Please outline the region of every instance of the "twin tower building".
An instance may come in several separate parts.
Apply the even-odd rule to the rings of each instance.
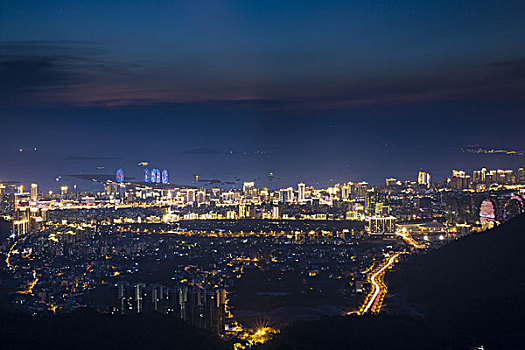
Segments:
[[[144,183],[158,183],[169,184],[169,175],[167,169],[161,170],[156,168],[152,169],[144,168]],[[125,181],[124,173],[123,169],[118,169],[116,173],[116,182],[121,183]]]

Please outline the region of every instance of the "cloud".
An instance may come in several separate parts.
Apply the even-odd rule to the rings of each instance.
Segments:
[[[525,57],[520,59],[494,62],[487,66],[494,68],[503,73],[510,76],[513,76],[519,79],[525,79]]]
[[[297,97],[288,101],[286,108],[293,109],[341,109],[360,106],[431,103],[446,101],[463,101],[522,102],[525,91],[525,58],[515,60],[498,62],[486,64],[474,64],[462,67],[450,67],[436,71],[418,72],[395,77],[374,77],[356,82],[350,81],[317,89],[311,86],[312,92],[303,93],[306,97]],[[279,92],[279,88],[275,86],[273,93]]]
[[[63,104],[68,106],[125,107],[134,106],[215,104],[220,107],[247,105],[260,109],[342,109],[360,106],[426,103],[430,102],[475,100],[492,101],[521,101],[525,86],[525,58],[487,63],[468,62],[463,64],[423,70],[411,70],[355,76],[344,72],[336,76],[323,73],[323,67],[319,65],[319,72],[308,72],[285,78],[277,76],[260,77],[256,75],[243,78],[242,74],[231,78],[228,69],[222,74],[209,76],[190,67],[185,73],[175,74],[184,71],[184,62],[180,62],[169,68],[106,59],[108,53],[96,45],[84,42],[54,41],[24,41],[20,42],[0,42],[0,91],[3,99],[12,104],[31,103]]]
[[[21,101],[30,102],[45,102],[59,103],[75,101],[74,95],[98,84],[100,80],[118,76],[132,75],[133,70],[140,69],[139,65],[112,61],[101,59],[103,51],[88,43],[83,42],[43,41],[18,41],[16,42],[0,42],[0,92],[12,102],[16,103]]]
[[[52,57],[22,57],[20,58],[13,58],[0,61],[0,90],[4,93],[23,92],[27,89],[34,90],[35,88],[50,87],[67,86],[80,82],[75,73],[63,71],[57,63],[57,59]]]

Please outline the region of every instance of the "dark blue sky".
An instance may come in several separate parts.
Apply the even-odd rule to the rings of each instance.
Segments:
[[[281,176],[279,186],[304,181],[326,185],[332,181],[368,179],[379,183],[386,175],[412,179],[420,168],[429,169],[440,178],[456,167],[472,168],[484,164],[515,167],[524,165],[521,158],[482,158],[458,153],[461,147],[475,142],[487,147],[525,149],[523,134],[525,105],[525,2],[521,1],[306,1],[296,2],[274,1],[105,1],[18,1],[0,6],[0,116],[4,127],[0,144],[0,180],[38,181],[55,187],[54,178],[60,174],[96,172],[96,161],[65,161],[69,155],[122,158],[105,162],[108,170],[124,165],[128,173],[138,175],[137,161],[148,160],[171,171],[174,182],[189,183],[193,173],[224,179],[239,177],[265,182],[270,170]],[[249,153],[244,155],[188,155],[183,152],[196,148]],[[29,149],[38,146],[37,153],[18,152],[19,148]],[[264,156],[252,154],[263,150]]]

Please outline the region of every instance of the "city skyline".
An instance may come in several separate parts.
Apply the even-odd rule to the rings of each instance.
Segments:
[[[303,185],[319,188],[327,188],[346,183],[353,183],[366,182],[373,186],[385,184],[394,179],[397,181],[417,183],[445,182],[459,173],[463,177],[474,178],[476,173],[483,169],[488,173],[511,172],[518,180],[518,175],[524,167],[510,168],[491,168],[484,165],[480,168],[467,169],[461,168],[450,169],[437,172],[442,176],[433,177],[434,175],[426,169],[420,168],[417,173],[409,170],[405,173],[412,173],[407,177],[388,176],[378,181],[379,177],[373,177],[374,181],[370,181],[366,178],[349,178],[331,179],[327,181],[301,181],[304,177],[296,176],[295,179],[283,181],[275,173],[269,172],[266,176],[260,176],[256,178],[243,178],[232,175],[228,178],[221,179],[193,174],[187,177],[186,181],[168,181],[172,178],[170,172],[164,168],[159,169],[146,167],[147,162],[140,162],[137,169],[133,166],[130,174],[126,168],[113,169],[100,166],[97,170],[103,170],[103,172],[90,172],[57,176],[53,181],[44,181],[44,186],[40,186],[40,190],[51,191],[56,191],[65,186],[76,192],[101,190],[107,181],[111,181],[131,183],[159,183],[200,188],[241,189],[244,183],[254,183],[255,187],[273,190],[292,186]],[[0,183],[21,185],[28,189],[35,184],[43,184],[39,181],[4,180],[0,179]],[[153,171],[159,171],[158,180],[152,176]],[[91,160],[100,163],[99,159],[83,159],[79,156],[79,160]],[[107,173],[114,169],[114,174]]]

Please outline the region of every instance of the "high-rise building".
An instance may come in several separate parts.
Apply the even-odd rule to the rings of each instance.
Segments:
[[[165,313],[165,287],[160,284],[156,284],[151,287],[151,297],[152,309],[157,312],[161,313]]]
[[[203,294],[204,290],[196,287],[187,289],[187,299],[184,305],[185,310],[184,314],[185,316],[184,320],[192,325],[196,327],[203,328],[203,320],[204,316],[203,303],[204,296]]]
[[[161,176],[161,180],[163,184],[168,184],[169,182],[169,175],[167,170],[165,169],[163,170],[162,171]]]
[[[61,186],[61,193],[62,197],[66,196],[68,192],[68,187],[66,186]]]
[[[133,296],[129,294],[130,287],[128,282],[119,281],[115,286],[114,293],[114,311],[124,314],[133,313]]]
[[[124,173],[123,169],[119,168],[116,173],[116,182],[120,183],[124,182]]]
[[[466,176],[466,175],[465,171],[461,170],[452,170],[452,177],[462,178]]]
[[[33,183],[32,185],[31,183],[31,193],[30,197],[32,201],[36,201],[38,196],[38,185]]]
[[[303,183],[299,183],[298,186],[298,202],[304,202],[305,200],[305,184]]]
[[[471,177],[467,175],[462,177],[454,176],[450,178],[447,178],[446,183],[448,187],[454,189],[462,191],[462,190],[469,189],[471,186]]]
[[[150,175],[150,179],[151,183],[161,183],[162,178],[161,173],[161,171],[157,168],[155,168],[151,170]]]
[[[486,168],[482,168],[481,171],[481,182],[485,182],[486,180],[487,170]]]
[[[206,200],[206,191],[204,190],[199,190],[196,194],[196,200],[197,204],[200,204],[205,202]]]
[[[289,193],[287,189],[280,189],[279,192],[279,201],[280,203],[284,203],[289,201]]]
[[[187,191],[187,195],[186,202],[188,203],[192,203],[196,201],[196,190],[194,189],[188,189]]]
[[[180,315],[181,319],[186,320],[187,320],[188,316],[187,310],[186,306],[188,302],[188,286],[184,286],[179,289],[178,303],[179,302]]]
[[[396,218],[392,216],[382,217],[384,216],[374,216],[369,219],[369,232],[372,234],[390,234],[395,232],[395,226]]]
[[[422,185],[429,186],[431,182],[431,177],[430,173],[424,171],[420,171],[418,175],[418,184]]]
[[[25,218],[23,219],[13,220],[12,225],[12,233],[17,237],[22,236],[28,233],[29,231],[29,220]]]
[[[272,209],[272,217],[275,219],[279,219],[281,216],[281,212],[280,207],[276,205]]]
[[[292,202],[294,199],[294,191],[292,187],[289,187],[286,189],[288,193],[288,202]]]
[[[244,182],[243,185],[243,192],[245,200],[250,200],[253,198],[253,194],[255,186],[254,182]]]
[[[395,186],[396,185],[398,180],[395,178],[387,178],[386,181],[386,186],[391,187],[391,186]]]
[[[344,184],[341,188],[341,198],[342,200],[346,200],[350,199],[350,186],[348,184]]]
[[[517,177],[518,183],[523,184],[525,184],[525,172],[524,168],[519,168],[517,172]]]
[[[163,314],[172,314],[178,317],[196,327],[203,328],[216,334],[222,334],[225,329],[226,297],[226,291],[224,288],[216,287],[212,289],[193,286],[195,287],[181,286],[172,288],[168,288],[160,284],[147,285],[143,283],[132,283],[120,281],[113,286],[113,312],[117,312],[123,314],[131,314],[147,312],[157,312]]]
[[[143,297],[144,289],[145,285],[141,283],[136,283],[134,286],[134,302],[135,300],[134,308],[136,313],[140,313],[143,312]]]
[[[356,184],[355,187],[356,193],[359,200],[363,200],[367,197],[368,193],[368,183],[364,181]]]
[[[239,204],[238,211],[238,216],[241,220],[242,219],[246,217],[246,205],[242,204]]]
[[[210,290],[205,290],[204,311],[204,320],[203,328],[216,334],[223,334],[225,327],[225,313],[226,291],[220,288],[209,291]]]
[[[481,171],[479,170],[474,170],[473,172],[472,179],[473,183],[477,184],[482,182],[481,179]]]

